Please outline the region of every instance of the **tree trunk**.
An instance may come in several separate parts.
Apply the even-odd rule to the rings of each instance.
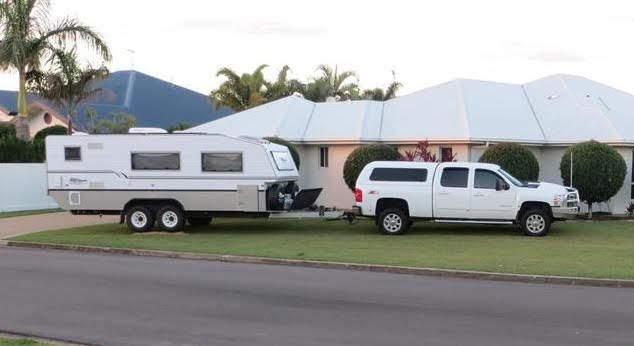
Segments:
[[[592,219],[592,203],[588,203],[588,219]]]
[[[19,139],[26,140],[30,140],[30,132],[28,120],[28,109],[26,89],[26,74],[23,66],[19,70],[19,85],[17,105],[18,111],[18,116],[16,126],[16,135]]]

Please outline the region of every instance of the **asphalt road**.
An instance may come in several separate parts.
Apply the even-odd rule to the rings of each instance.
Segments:
[[[380,345],[631,345],[634,341],[634,289],[556,286],[431,278],[389,274],[275,266],[188,261],[157,258],[117,256],[5,248],[0,247],[0,329],[96,344],[116,345]]]

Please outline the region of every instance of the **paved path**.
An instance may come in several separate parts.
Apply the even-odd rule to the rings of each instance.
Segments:
[[[0,329],[106,345],[364,345],[631,345],[634,338],[634,289],[623,289],[540,285],[418,277],[380,273],[356,272],[292,267],[225,263],[33,250],[0,247]]]
[[[102,216],[104,217],[95,216],[73,215],[66,212],[59,212],[57,213],[42,214],[4,218],[0,218],[0,239],[10,238],[16,236],[40,231],[84,226],[97,224],[110,223],[115,223],[119,221],[119,216]]]

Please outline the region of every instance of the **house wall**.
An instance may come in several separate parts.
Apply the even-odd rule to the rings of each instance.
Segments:
[[[47,187],[46,164],[30,164],[0,164],[0,194],[0,212],[30,210],[56,208],[57,204],[47,194]]]
[[[65,127],[67,127],[66,123],[55,116],[51,116],[51,123],[47,124],[44,119],[45,111],[41,111],[36,114],[29,116],[29,127],[31,138],[41,130],[45,128],[54,126],[59,125]]]

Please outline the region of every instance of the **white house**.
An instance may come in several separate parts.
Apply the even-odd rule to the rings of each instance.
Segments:
[[[623,213],[634,196],[632,173],[634,142],[634,96],[582,77],[569,75],[553,75],[522,85],[473,80],[457,79],[384,102],[368,101],[353,101],[316,103],[305,100],[300,96],[291,96],[192,128],[191,132],[221,133],[230,135],[277,136],[297,144],[301,159],[302,187],[324,187],[318,204],[347,208],[353,204],[353,196],[343,181],[342,168],[346,157],[360,144],[378,142],[397,145],[401,151],[422,140],[428,140],[441,157],[449,157],[454,153],[459,161],[476,161],[488,145],[504,142],[513,142],[525,145],[533,151],[540,163],[540,180],[561,183],[559,168],[560,159],[568,145],[592,139],[613,145],[624,158],[628,166],[628,172],[623,187],[612,200],[599,206],[602,210]]]

